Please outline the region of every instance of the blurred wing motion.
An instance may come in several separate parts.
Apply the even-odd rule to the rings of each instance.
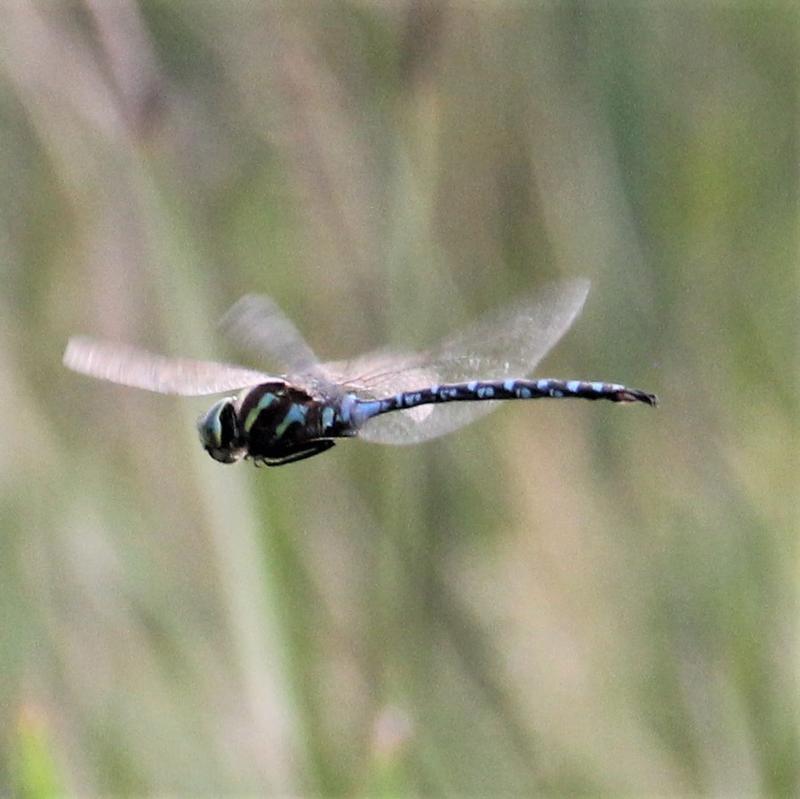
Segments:
[[[567,331],[582,308],[589,289],[589,281],[580,279],[545,285],[534,295],[490,313],[463,331],[449,337],[428,352],[417,355],[377,353],[361,357],[348,363],[324,364],[322,368],[329,377],[363,398],[379,398],[433,384],[530,376],[539,362]],[[497,407],[495,401],[424,406],[383,415],[369,421],[359,435],[366,440],[388,444],[410,444],[438,437],[470,423],[491,412]]]
[[[64,365],[77,372],[122,385],[143,389],[164,394],[195,396],[215,394],[235,390],[269,381],[271,377],[264,373],[224,363],[167,357],[129,346],[79,336],[70,338],[63,357]]]
[[[263,295],[244,295],[229,309],[220,321],[220,327],[231,339],[256,356],[270,358],[281,374],[318,374],[318,359],[296,327],[271,298]]]

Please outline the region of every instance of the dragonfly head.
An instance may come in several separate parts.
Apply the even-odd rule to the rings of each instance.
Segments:
[[[237,414],[234,402],[235,397],[228,397],[220,400],[211,407],[208,412],[200,416],[197,422],[197,426],[200,440],[204,448],[214,460],[224,463],[233,463],[243,458],[246,454],[246,447],[241,438]]]

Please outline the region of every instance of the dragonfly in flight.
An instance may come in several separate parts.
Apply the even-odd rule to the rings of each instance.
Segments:
[[[589,289],[588,280],[576,279],[547,284],[537,294],[495,311],[425,352],[413,353],[381,350],[346,361],[321,363],[293,324],[269,297],[247,294],[230,309],[221,322],[223,328],[235,341],[258,356],[271,358],[280,376],[225,363],[168,357],[133,347],[82,336],[70,337],[62,362],[73,371],[111,382],[165,394],[189,396],[224,394],[197,422],[200,441],[212,458],[225,464],[251,458],[257,465],[279,466],[317,455],[333,447],[337,439],[355,437],[384,444],[411,444],[435,438],[470,423],[494,409],[499,400],[571,398],[657,405],[656,395],[616,383],[529,377],[538,363],[570,327],[582,307]]]

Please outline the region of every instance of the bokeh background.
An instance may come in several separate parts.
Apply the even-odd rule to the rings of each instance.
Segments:
[[[800,22],[795,3],[477,2],[173,2],[169,0],[3,0],[0,4],[0,619],[0,790],[27,795],[268,795],[279,796],[786,795],[799,793],[797,592],[798,152]],[[274,295],[324,358],[340,358],[382,345],[424,347],[481,313],[557,276],[590,277],[587,308],[538,374],[625,382],[660,394],[659,410],[577,402],[512,403],[471,427],[425,445],[393,448],[348,441],[320,458],[277,470],[220,466],[198,447],[193,421],[208,402],[161,397],[80,378],[59,363],[68,335],[83,332],[193,357],[240,359],[215,328],[218,317],[244,292]]]

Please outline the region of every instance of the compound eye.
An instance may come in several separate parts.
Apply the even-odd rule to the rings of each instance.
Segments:
[[[233,397],[229,397],[219,401],[212,406],[209,411],[198,419],[197,425],[199,437],[202,445],[215,459],[224,462],[231,462],[236,459],[232,450],[238,449],[238,426]]]

